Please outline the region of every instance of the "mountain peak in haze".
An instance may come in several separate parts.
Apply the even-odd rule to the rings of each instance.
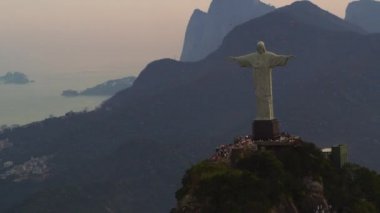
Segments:
[[[357,26],[348,23],[342,19],[333,14],[332,14],[309,1],[296,1],[290,5],[278,9],[273,13],[286,13],[291,15],[304,23],[305,23],[319,27],[329,30],[336,31],[351,31],[361,33],[365,33],[365,30]]]
[[[376,33],[380,32],[380,2],[372,0],[361,0],[359,1],[354,1],[349,4],[346,10],[346,15],[345,20],[346,20],[361,27],[371,33]]]
[[[187,27],[181,58],[181,61],[196,61],[204,58],[211,52],[217,49],[226,34],[230,31],[237,25],[271,11],[275,8],[265,4],[258,0],[213,0],[207,13],[206,13],[196,8],[193,13]]]

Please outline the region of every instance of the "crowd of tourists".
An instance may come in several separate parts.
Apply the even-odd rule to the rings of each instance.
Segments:
[[[234,143],[233,144],[221,145],[218,147],[217,147],[215,152],[214,155],[212,155],[210,159],[215,161],[224,159],[225,160],[231,159],[230,158],[231,154],[234,149],[241,149],[248,148],[257,150],[257,146],[254,142],[252,138],[253,137],[247,136],[243,137],[239,136],[234,139]]]
[[[286,133],[281,133],[281,135],[277,138],[273,140],[267,140],[263,141],[259,140],[255,140],[250,136],[243,136],[245,137],[240,136],[235,138],[233,144],[221,145],[220,146],[216,148],[215,153],[211,156],[210,160],[216,160],[214,161],[223,160],[229,160],[231,156],[232,151],[236,149],[243,149],[248,148],[252,150],[257,150],[258,148],[258,144],[274,142],[285,144],[295,144],[301,141],[300,137],[291,135],[292,134]]]

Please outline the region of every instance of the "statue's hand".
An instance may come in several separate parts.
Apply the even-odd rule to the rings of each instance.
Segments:
[[[291,59],[296,57],[292,55],[290,55],[286,58]]]
[[[236,61],[236,57],[230,56],[226,59],[232,61]]]

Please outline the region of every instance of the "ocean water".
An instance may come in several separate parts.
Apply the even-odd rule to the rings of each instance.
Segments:
[[[0,85],[0,125],[21,125],[36,121],[42,120],[51,116],[60,116],[70,111],[82,111],[85,109],[92,110],[98,106],[109,97],[65,97],[61,96],[62,91],[67,89],[82,90],[86,88],[91,87],[108,80],[115,79],[128,76],[128,74],[121,72],[106,73],[100,72],[92,72],[88,72],[35,74],[27,74],[29,78],[35,82],[23,85]]]

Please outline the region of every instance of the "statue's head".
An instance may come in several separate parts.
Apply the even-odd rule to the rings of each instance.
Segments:
[[[257,44],[257,52],[260,54],[264,54],[266,51],[265,45],[263,41],[259,41]]]

